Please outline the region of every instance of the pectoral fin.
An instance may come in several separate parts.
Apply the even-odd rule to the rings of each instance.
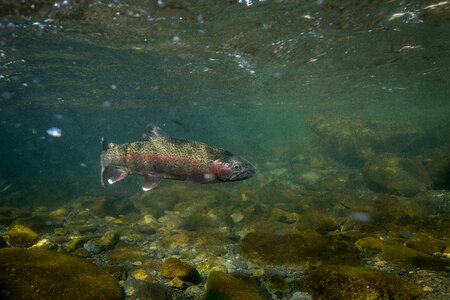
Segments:
[[[154,175],[150,174],[146,174],[144,178],[144,183],[142,187],[142,188],[144,191],[148,191],[158,186],[162,179],[161,177]]]

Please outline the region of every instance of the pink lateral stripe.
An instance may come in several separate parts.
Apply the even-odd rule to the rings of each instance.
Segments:
[[[117,155],[116,154],[115,159],[124,159],[132,161],[132,160],[149,161],[166,161],[181,162],[185,162],[202,163],[207,162],[204,160],[187,158],[173,155],[157,154],[146,153],[144,154],[133,154]]]

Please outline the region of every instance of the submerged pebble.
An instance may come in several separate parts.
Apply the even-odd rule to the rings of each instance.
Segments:
[[[99,247],[92,241],[87,241],[83,246],[83,248],[89,252],[96,254],[100,253],[101,251]]]

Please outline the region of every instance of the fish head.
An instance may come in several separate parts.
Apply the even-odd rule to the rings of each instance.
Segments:
[[[211,163],[209,172],[216,180],[221,181],[237,181],[246,179],[256,174],[256,169],[251,163],[244,159],[237,156],[233,155],[222,159],[215,160]]]

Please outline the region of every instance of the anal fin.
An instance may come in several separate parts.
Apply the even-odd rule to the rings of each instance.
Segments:
[[[144,183],[142,187],[142,188],[144,191],[148,191],[158,186],[162,179],[161,177],[154,175],[150,174],[146,174],[144,178]]]

